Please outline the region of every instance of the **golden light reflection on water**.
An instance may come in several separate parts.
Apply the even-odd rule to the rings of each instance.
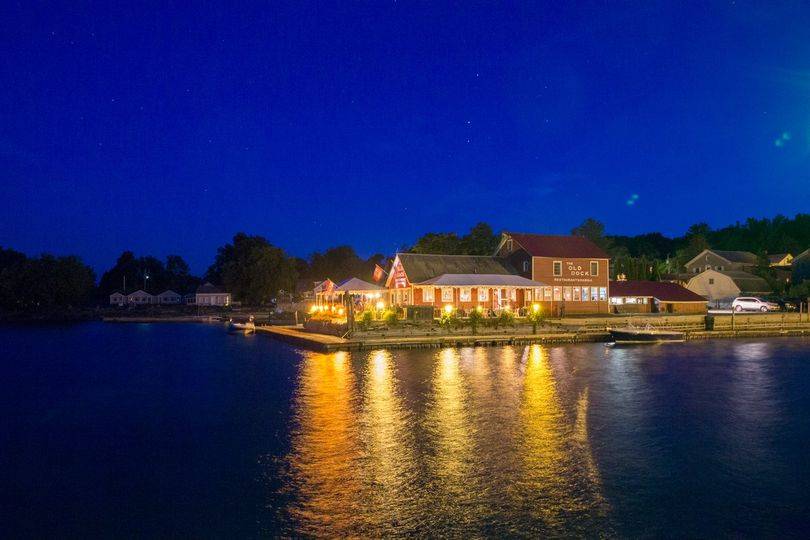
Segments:
[[[300,378],[297,399],[297,428],[293,434],[292,451],[289,460],[292,487],[297,501],[289,510],[293,521],[297,523],[298,532],[306,534],[322,534],[326,531],[343,531],[346,524],[354,522],[357,514],[363,510],[364,503],[358,475],[360,468],[360,450],[355,405],[356,387],[347,352],[330,354],[310,354],[305,358]]]
[[[546,347],[534,346],[523,349],[444,349],[432,357],[377,351],[364,355],[308,355],[302,366],[296,400],[296,424],[288,456],[291,532],[318,535],[381,536],[406,531],[417,535],[440,531],[499,532],[504,534],[561,531],[565,519],[575,516],[589,518],[602,515],[605,505],[598,466],[590,447],[588,430],[589,388],[561,391],[554,373],[559,360],[552,367]],[[516,522],[531,524],[523,532],[512,528]],[[398,363],[408,361],[407,369],[397,369]]]

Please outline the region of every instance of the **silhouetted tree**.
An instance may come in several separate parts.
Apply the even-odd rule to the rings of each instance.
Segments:
[[[215,261],[206,274],[206,280],[222,284],[237,300],[256,305],[264,304],[277,295],[280,290],[290,291],[294,289],[296,274],[294,260],[286,255],[282,249],[274,246],[261,236],[250,236],[240,232],[234,236],[232,244],[219,247]]]

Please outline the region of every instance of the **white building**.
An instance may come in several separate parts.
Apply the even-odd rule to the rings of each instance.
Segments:
[[[167,290],[162,292],[156,296],[157,303],[163,305],[171,305],[180,304],[182,299],[181,295],[171,290]]]
[[[119,291],[116,291],[109,296],[109,301],[110,305],[125,306],[128,302],[127,295],[126,295]]]
[[[195,304],[203,306],[229,306],[231,303],[231,297],[230,293],[225,292],[220,289],[209,282],[207,282],[196,289]]]
[[[128,303],[135,305],[146,305],[156,303],[156,297],[148,292],[141,290],[137,290],[127,296]]]
[[[737,296],[752,296],[768,294],[772,292],[767,282],[761,277],[740,270],[720,271],[712,269],[708,269],[692,277],[687,284],[687,289],[705,298],[710,302],[710,306],[722,306],[729,305]]]

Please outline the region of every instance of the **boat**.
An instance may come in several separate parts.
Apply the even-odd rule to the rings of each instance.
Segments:
[[[230,319],[227,325],[227,330],[229,334],[250,334],[255,333],[255,325],[252,315],[247,322],[234,322],[233,319]]]
[[[609,329],[613,341],[618,344],[649,343],[676,342],[681,342],[685,340],[683,332],[669,330],[653,329],[648,325],[644,328],[636,328],[631,325],[625,328],[617,329]]]

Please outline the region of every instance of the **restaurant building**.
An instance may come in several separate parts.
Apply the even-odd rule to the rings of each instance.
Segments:
[[[541,294],[533,298],[545,312],[555,316],[575,314],[609,313],[609,255],[585,237],[548,235],[504,232],[495,256],[502,259],[521,276],[543,285]]]
[[[464,311],[480,308],[497,312],[504,309],[517,310],[529,306],[540,293],[544,284],[521,276],[504,258],[490,256],[448,255],[432,254],[397,253],[385,284],[389,294],[389,302],[396,306],[432,306],[437,309],[449,306]]]
[[[610,303],[614,313],[707,313],[707,300],[701,296],[676,283],[635,280],[610,282]]]

